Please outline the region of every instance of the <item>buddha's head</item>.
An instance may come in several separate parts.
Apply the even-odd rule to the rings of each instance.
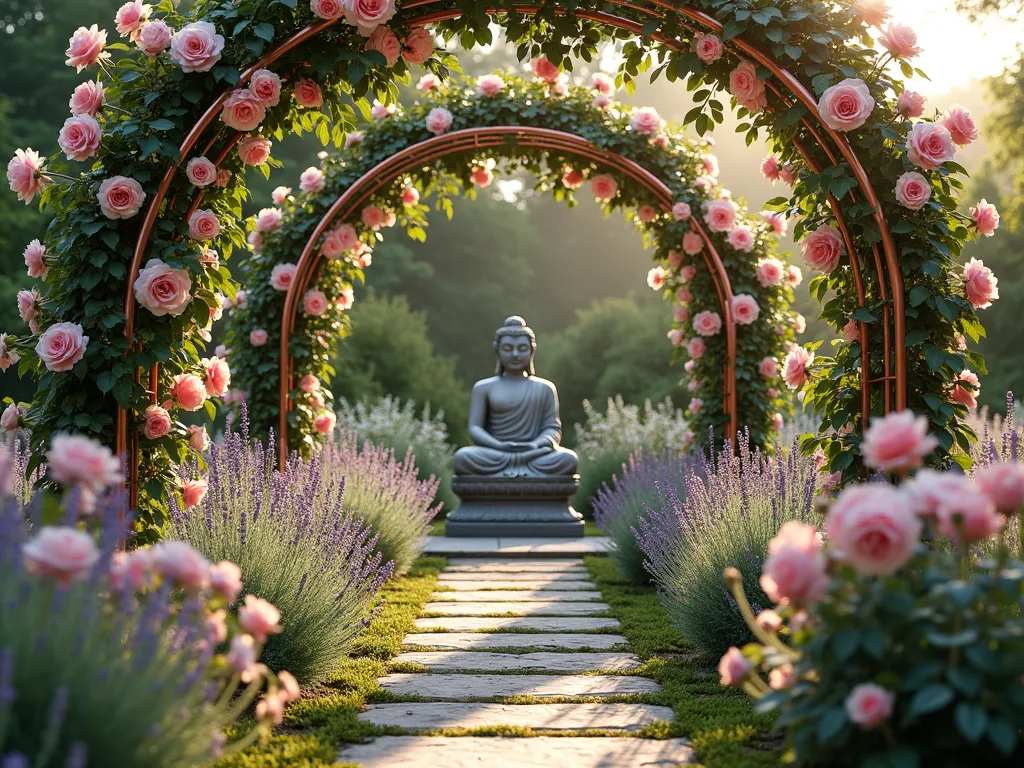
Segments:
[[[534,354],[536,350],[536,341],[534,333],[520,316],[511,316],[506,319],[503,326],[497,330],[493,344],[497,357],[496,376],[507,372],[512,375],[534,375]]]

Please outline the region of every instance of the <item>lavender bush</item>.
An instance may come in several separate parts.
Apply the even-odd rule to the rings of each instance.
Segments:
[[[641,549],[633,532],[644,509],[657,504],[657,487],[684,489],[685,477],[695,471],[697,462],[692,456],[681,456],[668,452],[657,455],[645,455],[640,449],[631,455],[627,464],[622,466],[621,476],[613,477],[611,485],[605,484],[593,499],[595,522],[610,539],[612,547],[610,555],[620,575],[628,581],[644,585],[652,579],[644,565],[645,555]]]
[[[658,502],[645,510],[636,532],[637,541],[646,556],[645,565],[653,576],[662,601],[673,622],[691,645],[715,658],[732,645],[741,645],[750,639],[750,631],[722,580],[723,569],[734,565],[742,572],[745,591],[760,607],[769,604],[758,582],[768,544],[784,521],[812,519],[818,475],[814,458],[803,456],[796,444],[772,457],[750,449],[749,436],[742,437],[735,456],[728,444],[718,456],[702,457],[684,485],[658,487]]]
[[[11,493],[20,481],[10,476],[10,461],[4,461],[0,476],[0,766],[17,767],[116,765],[120,768],[191,768],[210,764],[221,754],[246,747],[282,720],[284,705],[299,695],[289,675],[270,676],[257,664],[261,642],[242,632],[272,628],[274,606],[261,606],[259,616],[226,614],[228,599],[221,590],[232,590],[240,575],[228,563],[213,567],[180,541],[123,554],[126,501],[121,493],[100,495],[89,517],[79,520],[77,490],[60,502],[54,494],[37,495],[25,509]],[[266,682],[268,693],[257,705],[257,726],[226,747],[224,730],[248,709]],[[230,649],[225,655],[216,652],[218,641]],[[227,582],[218,580],[214,573],[233,576]]]
[[[246,575],[244,593],[268,600],[279,607],[285,617],[281,632],[268,638],[263,661],[272,669],[288,668],[303,684],[323,680],[331,674],[368,618],[373,599],[392,571],[392,563],[383,564],[371,527],[342,508],[346,480],[332,470],[323,455],[306,462],[292,457],[285,472],[276,471],[272,436],[268,446],[250,442],[244,427],[242,432],[227,432],[222,443],[212,445],[208,459],[207,492],[200,504],[187,508],[171,502],[171,531],[214,561],[225,559],[237,563]]]
[[[1024,463],[1024,428],[1015,422],[1016,407],[1013,392],[1008,392],[1006,398],[1006,415],[991,414],[986,406],[972,412],[966,421],[979,437],[978,441],[971,444],[971,457],[973,465],[969,474],[973,477],[983,468],[1002,462]],[[1006,542],[1012,551],[1020,551],[1021,516],[1017,515],[1007,518],[1005,526],[1005,536]],[[977,544],[976,549],[983,555],[992,556],[996,551],[991,539]]]

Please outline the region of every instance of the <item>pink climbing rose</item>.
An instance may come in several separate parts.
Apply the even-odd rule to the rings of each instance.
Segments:
[[[722,325],[722,321],[721,317],[717,312],[706,310],[696,314],[693,319],[693,328],[695,332],[702,336],[706,337],[716,335],[720,332]]]
[[[969,370],[965,369],[956,376],[951,396],[954,401],[965,405],[972,409],[977,407],[977,396],[980,391],[980,381],[977,375]],[[965,382],[968,386],[964,386]]]
[[[29,277],[45,279],[47,275],[47,268],[45,260],[46,252],[45,246],[37,239],[33,239],[24,250],[23,255]]]
[[[310,7],[313,13],[321,19],[332,20],[340,18],[344,12],[343,0],[310,0]]]
[[[133,217],[138,213],[147,197],[140,184],[135,179],[122,176],[115,176],[104,180],[101,184],[97,197],[103,215],[110,219],[125,219]]]
[[[394,0],[342,0],[346,21],[357,27],[362,36],[367,37],[380,25],[387,23],[394,15],[396,11]]]
[[[266,208],[260,210],[256,217],[255,224],[257,230],[264,233],[279,230],[282,224],[283,216],[281,209],[276,208]]]
[[[264,164],[270,158],[272,147],[272,142],[262,137],[256,136],[246,136],[238,142],[238,150],[239,156],[244,164],[250,166],[259,166]]]
[[[752,230],[747,225],[738,225],[729,230],[727,237],[730,244],[734,249],[742,252],[749,253],[753,250],[754,244],[754,238]]]
[[[751,61],[743,61],[730,73],[729,82],[729,92],[735,97],[738,104],[753,114],[767,106],[767,101],[764,81],[757,77],[756,68]]]
[[[69,107],[72,115],[86,115],[95,116],[101,109],[104,103],[105,93],[104,86],[99,82],[92,80],[81,83],[76,87],[69,102]]]
[[[60,585],[66,586],[75,580],[83,580],[99,559],[100,552],[91,535],[70,526],[44,526],[37,534],[22,545],[22,552],[26,570],[44,576],[54,577]]]
[[[979,131],[971,112],[966,108],[959,105],[952,105],[942,120],[942,124],[950,133],[953,143],[962,147],[970,144],[978,138]]]
[[[199,21],[188,24],[172,36],[170,43],[170,55],[172,60],[179,65],[184,72],[209,72],[221,58],[225,42],[212,23],[205,21]]]
[[[323,172],[319,169],[315,167],[308,167],[300,176],[300,182],[299,187],[301,192],[308,193],[313,193],[322,191],[325,186],[325,180]]]
[[[203,406],[207,398],[206,386],[203,380],[194,374],[180,374],[174,377],[170,391],[170,395],[176,405],[191,413],[198,410]]]
[[[451,112],[443,107],[435,107],[430,110],[426,119],[426,127],[428,131],[436,135],[440,135],[446,133],[451,127],[453,120],[453,116]]]
[[[780,178],[780,167],[777,158],[773,155],[768,155],[762,161],[760,169],[763,176],[769,181],[774,182]]]
[[[90,27],[79,27],[69,41],[69,46],[66,52],[67,58],[66,65],[74,68],[79,72],[93,64],[110,59],[110,54],[103,50],[107,40],[107,34],[105,30],[98,30],[98,25],[94,24]]]
[[[832,226],[823,225],[805,236],[801,243],[802,253],[805,261],[809,266],[828,274],[837,267],[840,259],[845,253],[845,248],[840,232]]]
[[[314,418],[314,427],[319,435],[326,435],[332,433],[335,427],[336,421],[336,416],[332,411],[326,410]]]
[[[847,78],[825,90],[822,94],[818,106],[819,114],[826,125],[834,130],[847,132],[863,126],[873,111],[875,102],[866,83],[858,78]]]
[[[52,438],[50,448],[46,455],[49,478],[67,488],[82,486],[96,493],[123,482],[121,463],[109,448],[92,439],[82,435],[58,434]]]
[[[753,670],[753,663],[744,657],[741,651],[735,647],[730,647],[720,660],[718,667],[718,671],[720,675],[720,681],[722,685],[740,687]]]
[[[505,87],[505,82],[498,74],[486,74],[477,79],[476,85],[477,93],[483,96],[490,97],[494,96],[501,92]]]
[[[920,210],[931,197],[931,185],[928,179],[919,173],[910,171],[901,175],[897,181],[895,192],[898,202],[907,208],[913,210]]]
[[[973,307],[978,309],[990,307],[992,302],[999,298],[998,281],[991,269],[985,267],[983,261],[973,258],[964,266],[963,277],[966,296]]]
[[[266,108],[263,102],[247,88],[241,88],[233,91],[223,104],[221,114],[222,120],[228,127],[241,132],[248,132],[256,130],[266,117]]]
[[[647,282],[648,286],[653,290],[661,290],[665,284],[666,273],[663,267],[657,266],[648,271]]]
[[[331,305],[324,293],[318,289],[310,289],[304,294],[303,301],[304,312],[308,315],[317,317],[324,314]]]
[[[908,410],[891,413],[881,418],[874,419],[864,435],[861,447],[864,465],[883,473],[916,469],[922,466],[925,457],[938,446],[938,439],[928,434],[928,419],[924,416],[918,416]]]
[[[403,41],[402,57],[410,64],[420,65],[427,61],[433,53],[435,48],[433,35],[428,29],[421,27],[414,29]]]
[[[391,29],[383,25],[376,27],[368,37],[365,44],[364,49],[368,51],[375,51],[383,55],[388,67],[393,67],[398,61],[402,54],[402,43]]]
[[[687,350],[689,357],[695,360],[699,359],[706,353],[706,345],[702,338],[696,337],[687,342]]]
[[[855,8],[857,13],[867,26],[871,26],[880,27],[882,23],[890,17],[891,13],[887,0],[857,0]]]
[[[638,134],[649,135],[655,133],[659,130],[664,122],[655,108],[651,107],[641,107],[634,112],[630,120],[630,125]]]
[[[186,508],[190,508],[200,505],[208,490],[208,482],[204,479],[192,479],[184,482],[182,488],[182,495],[183,503]]]
[[[907,137],[907,148],[909,160],[915,165],[926,170],[936,170],[944,163],[951,160],[955,153],[955,147],[949,130],[944,126],[938,123],[924,121],[916,123],[911,129]]]
[[[319,85],[315,82],[304,77],[295,84],[293,93],[296,101],[301,107],[308,108],[317,108],[323,105],[323,96]]]
[[[273,107],[279,104],[282,86],[280,76],[267,69],[258,69],[249,80],[249,90],[267,107]]]
[[[550,62],[545,55],[531,60],[531,71],[535,77],[548,83],[553,83],[557,82],[561,74],[559,68]]]
[[[271,273],[270,282],[271,287],[279,291],[287,291],[291,285],[297,270],[297,265],[290,263],[283,263],[274,266]]]
[[[84,161],[92,157],[99,151],[102,132],[100,124],[94,117],[87,115],[77,115],[67,119],[59,133],[58,144],[68,160],[77,161]]]
[[[916,33],[908,26],[896,23],[890,23],[879,37],[879,41],[896,59],[909,59],[915,57],[924,50],[917,45],[918,41]]]
[[[202,367],[205,390],[209,397],[223,397],[228,390],[231,379],[230,369],[227,362],[221,357],[215,356],[211,358],[204,358],[199,362]]]
[[[682,247],[685,253],[689,255],[695,255],[700,254],[704,246],[704,242],[702,237],[694,231],[690,231],[684,234],[682,241]]]
[[[205,426],[193,425],[188,425],[189,444],[192,449],[198,451],[206,451],[209,447],[210,441]]]
[[[88,345],[89,337],[83,335],[83,329],[81,325],[69,322],[60,322],[52,325],[41,335],[35,348],[36,353],[47,369],[53,372],[65,372],[70,370],[83,358]]]
[[[759,364],[759,371],[765,378],[772,379],[778,375],[779,368],[776,359],[766,355]]]
[[[998,227],[1000,220],[1000,216],[995,205],[989,203],[983,198],[976,206],[971,208],[971,216],[979,233],[983,236],[992,236]]]
[[[764,287],[773,287],[782,283],[786,275],[785,266],[780,260],[773,257],[769,257],[759,261],[754,272],[760,285]]]
[[[148,20],[151,8],[148,4],[144,4],[139,0],[132,0],[121,5],[115,16],[116,31],[123,37],[134,39],[140,29]]]
[[[860,573],[867,575],[891,575],[910,559],[921,536],[922,524],[904,491],[883,483],[852,486],[842,491],[829,511],[827,529],[830,542],[835,550]]]
[[[245,597],[243,605],[239,607],[238,614],[239,624],[244,631],[250,634],[259,642],[266,642],[268,634],[276,634],[281,632],[280,620],[281,614],[270,602],[250,594]]]
[[[788,605],[809,606],[821,600],[827,592],[829,584],[820,536],[813,526],[797,521],[790,521],[782,526],[776,536],[769,542],[767,555],[759,582],[768,597],[774,602]]]
[[[909,118],[916,118],[920,117],[924,114],[925,98],[920,94],[914,91],[908,90],[904,90],[900,95],[897,101],[897,110],[900,115]]]
[[[1016,462],[998,462],[978,470],[975,476],[975,481],[979,490],[990,498],[1000,512],[1008,514],[1018,511],[1024,503],[1024,466]]]
[[[738,207],[730,200],[723,199],[711,202],[708,206],[704,216],[704,219],[710,229],[716,232],[726,232],[734,226],[737,220],[738,212]]]
[[[783,377],[789,389],[798,390],[807,380],[809,367],[813,364],[814,354],[809,352],[801,346],[793,346],[785,358],[783,365]]]
[[[188,226],[189,236],[194,239],[204,241],[216,238],[220,232],[220,223],[216,214],[212,211],[204,209],[199,209],[192,213],[188,221]]]
[[[163,20],[155,20],[146,23],[137,33],[136,42],[141,52],[149,58],[155,58],[170,47],[173,36],[173,30]]]
[[[755,298],[749,294],[738,294],[732,298],[732,311],[735,322],[740,325],[748,325],[756,321],[760,313],[760,309]]]
[[[971,487],[965,487],[960,490],[946,494],[939,502],[936,512],[938,532],[955,543],[971,543],[985,540],[998,533],[1004,523],[1004,518],[999,513],[991,498]]]
[[[190,183],[200,188],[206,187],[214,183],[216,180],[217,169],[211,161],[203,155],[189,160],[186,169],[186,175]]]
[[[250,332],[249,338],[251,346],[262,346],[266,344],[268,340],[268,332],[264,329],[256,329]]]
[[[882,724],[891,717],[894,706],[894,695],[883,687],[873,683],[862,683],[853,688],[844,703],[845,711],[850,722],[866,730],[872,729]]]
[[[166,409],[156,404],[152,404],[146,408],[143,414],[143,434],[148,439],[157,439],[166,435],[170,432],[172,425],[172,421],[170,415]]]
[[[697,35],[694,47],[694,51],[700,60],[705,63],[712,63],[720,58],[723,53],[723,45],[721,39],[717,36],[713,34]]]
[[[161,260],[155,258],[149,260],[144,268],[139,272],[134,285],[135,296],[139,304],[158,317],[167,315],[178,316],[182,314],[191,300],[191,292],[192,282],[188,269],[177,269],[168,265]]]
[[[594,176],[591,180],[591,189],[595,198],[602,200],[610,200],[618,194],[618,184],[614,178],[609,174],[605,173]]]
[[[46,161],[36,152],[29,148],[24,150],[20,149],[16,150],[15,157],[9,161],[7,169],[7,177],[11,191],[16,193],[19,200],[29,205],[36,195],[41,193],[47,184],[53,180],[42,173]]]

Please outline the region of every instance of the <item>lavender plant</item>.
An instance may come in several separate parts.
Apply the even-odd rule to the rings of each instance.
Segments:
[[[645,585],[652,579],[644,564],[645,554],[641,549],[633,532],[645,508],[657,504],[657,487],[684,488],[685,477],[695,471],[697,462],[693,457],[664,452],[658,455],[646,455],[640,450],[636,450],[622,467],[621,476],[613,477],[611,485],[605,484],[598,492],[593,501],[595,522],[610,539],[612,548],[610,554],[620,575],[628,581]]]
[[[342,508],[346,479],[333,471],[322,455],[306,463],[294,457],[283,472],[276,471],[272,435],[267,445],[250,442],[246,427],[240,432],[227,432],[222,443],[212,445],[208,459],[207,492],[200,504],[186,508],[171,501],[172,534],[189,542],[211,560],[229,560],[238,564],[246,575],[243,593],[266,599],[279,607],[286,618],[279,633],[269,637],[262,660],[272,669],[288,668],[303,684],[326,679],[336,667],[371,614],[371,605],[382,583],[392,574],[392,563],[383,564],[371,527]]]
[[[344,477],[344,510],[351,516],[362,519],[376,534],[376,550],[380,552],[384,561],[392,562],[395,575],[404,574],[420,554],[430,522],[440,510],[440,505],[432,506],[438,483],[435,478],[425,481],[418,480],[417,469],[411,448],[400,462],[391,449],[365,442],[360,450],[352,439],[327,443],[322,458],[325,469],[321,479]],[[319,508],[328,508],[333,485],[329,481],[322,488]]]
[[[813,517],[818,474],[815,459],[803,455],[795,443],[787,450],[777,449],[773,457],[750,448],[749,435],[741,436],[735,454],[729,444],[716,456],[701,457],[685,483],[658,487],[657,503],[645,509],[635,533],[639,547],[646,556],[645,565],[657,585],[661,600],[676,626],[691,645],[709,656],[718,656],[728,647],[748,641],[751,634],[731,594],[722,583],[724,568],[735,565],[742,574],[744,587],[754,604],[769,604],[758,582],[768,544],[782,523],[791,520],[808,520]]]

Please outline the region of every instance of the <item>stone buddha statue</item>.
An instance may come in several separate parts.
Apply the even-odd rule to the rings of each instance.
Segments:
[[[536,349],[536,336],[521,317],[511,316],[496,332],[493,345],[497,358],[496,376],[476,382],[472,391],[469,421],[469,433],[474,445],[460,448],[454,456],[453,469],[459,477],[523,478],[572,478],[578,470],[578,457],[574,452],[560,446],[561,432],[557,394],[554,384],[535,375],[533,359]]]

